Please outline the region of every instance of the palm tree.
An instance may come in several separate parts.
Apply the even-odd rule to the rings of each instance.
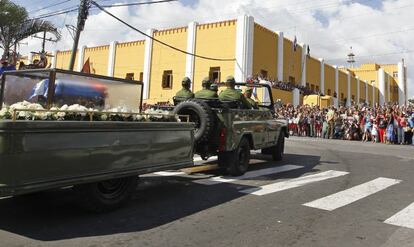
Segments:
[[[3,49],[3,57],[8,56],[9,52],[12,48],[14,46],[24,39],[30,36],[40,32],[47,32],[51,33],[56,36],[57,39],[60,39],[60,34],[55,26],[50,22],[39,19],[29,19],[28,13],[24,7],[19,6],[15,4],[9,0],[0,0],[0,48]]]

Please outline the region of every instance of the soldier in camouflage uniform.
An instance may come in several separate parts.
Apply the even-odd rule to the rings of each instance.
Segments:
[[[229,76],[226,80],[226,89],[220,93],[219,98],[222,101],[236,101],[240,102],[243,108],[250,109],[252,108],[252,105],[251,105],[240,91],[235,89],[235,80],[233,76]]]
[[[195,98],[210,99],[217,99],[218,97],[217,93],[214,91],[210,90],[210,87],[211,83],[209,78],[207,77],[203,79],[202,84],[202,90],[197,91],[195,94]]]
[[[188,77],[184,77],[182,81],[182,89],[176,93],[176,97],[182,100],[186,100],[192,98],[194,98],[194,94],[190,89],[191,85],[191,81]]]
[[[253,92],[253,88],[249,87],[247,87],[245,91],[244,95],[246,99],[254,109],[258,109],[258,105],[256,101],[251,98]]]

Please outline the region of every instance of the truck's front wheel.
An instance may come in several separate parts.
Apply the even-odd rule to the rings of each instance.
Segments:
[[[129,200],[136,188],[138,179],[136,175],[131,177],[119,178],[98,182],[78,185],[73,188],[78,194],[82,204],[80,205],[84,208],[89,211],[98,212],[103,212],[113,210],[120,207],[129,201]]]
[[[249,165],[250,157],[250,145],[247,139],[243,138],[239,144],[238,148],[234,151],[226,152],[221,153],[219,159],[220,167],[226,167],[226,170],[230,175],[235,176],[240,176],[244,174],[247,170]]]

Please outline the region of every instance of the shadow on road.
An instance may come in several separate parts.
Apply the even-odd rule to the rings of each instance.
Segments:
[[[0,230],[6,231],[26,237],[38,240],[47,241],[96,236],[142,231],[161,226],[177,220],[183,221],[185,217],[247,195],[239,192],[235,187],[228,184],[221,184],[210,186],[200,185],[192,182],[192,178],[178,177],[147,177],[142,179],[141,184],[138,188],[131,202],[126,206],[116,211],[103,214],[90,214],[79,208],[74,193],[69,189],[42,193],[0,200]],[[279,165],[291,164],[305,166],[303,168],[271,176],[276,179],[297,177],[307,172],[318,171],[313,168],[320,162],[320,156],[286,154],[283,161],[275,163]],[[253,170],[262,169],[274,166],[275,162],[270,162],[268,157],[258,154],[251,158],[267,160],[267,164],[251,166]]]

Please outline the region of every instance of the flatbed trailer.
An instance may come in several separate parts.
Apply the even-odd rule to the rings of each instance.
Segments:
[[[0,196],[11,196],[74,185],[95,182],[171,169],[177,169],[193,165],[193,147],[194,143],[193,130],[193,124],[189,123],[161,122],[109,122],[65,121],[9,121],[0,121]]]
[[[60,121],[20,120],[14,116],[12,120],[0,120],[0,197],[9,196],[17,196],[30,193],[70,186],[79,194],[87,209],[95,211],[107,211],[118,207],[127,202],[137,185],[138,176],[142,174],[171,169],[189,167],[193,165],[194,136],[194,124],[187,122],[164,122],[150,121],[139,122],[135,121]],[[47,110],[64,98],[74,101],[84,101],[91,104],[96,103],[101,106],[107,104],[115,105],[119,102],[130,107],[136,107],[140,113],[142,102],[142,83],[114,78],[53,69],[9,72],[2,77],[0,106],[4,103],[10,105],[24,99],[33,101],[41,100]],[[96,96],[75,95],[73,90],[66,94],[57,94],[55,82],[59,79],[74,83],[71,88],[83,87],[105,89],[104,97],[95,100]]]

